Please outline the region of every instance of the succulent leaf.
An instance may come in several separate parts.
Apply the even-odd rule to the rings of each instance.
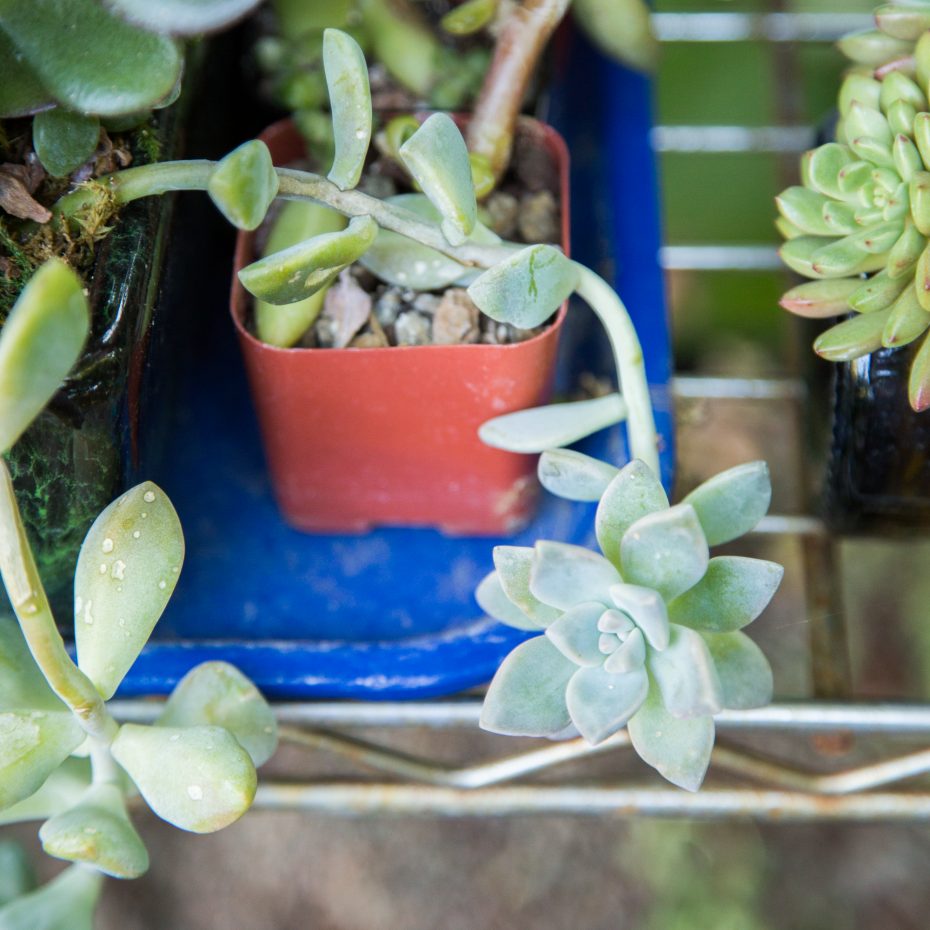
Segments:
[[[537,631],[543,628],[541,624],[526,616],[507,596],[502,585],[497,571],[491,571],[479,584],[475,593],[477,603],[490,617],[517,629]]]
[[[601,602],[585,602],[569,609],[546,628],[546,635],[562,654],[578,666],[597,667],[604,664],[605,654],[599,648],[601,632],[598,627],[598,621],[605,609]]]
[[[773,677],[771,668],[761,649],[748,636],[740,632],[711,633],[701,632],[702,636],[710,651],[721,687],[723,706],[728,709],[741,710],[764,706],[771,701],[773,692]]]
[[[854,101],[866,106],[879,109],[882,97],[882,83],[870,76],[862,73],[852,72],[842,81],[838,98],[838,105],[840,113],[845,117]]]
[[[850,361],[868,354],[881,347],[883,331],[891,312],[890,308],[885,310],[861,314],[837,324],[819,336],[814,343],[814,349],[817,354],[830,361]]]
[[[255,230],[263,221],[269,207],[277,195],[279,182],[270,153],[266,145],[261,140],[252,140],[241,145],[223,158],[212,171],[207,186],[208,195],[230,223],[240,229],[248,231]]]
[[[43,821],[72,807],[80,801],[91,782],[91,774],[89,761],[71,756],[53,771],[37,791],[15,804],[0,811],[0,825],[40,820]]]
[[[930,172],[922,171],[914,174],[909,184],[909,189],[911,208],[911,213],[914,223],[921,234],[925,236],[930,235]]]
[[[94,914],[101,889],[103,878],[99,872],[76,865],[68,868],[46,884],[0,908],[0,926],[5,930],[88,930],[93,930]]]
[[[845,56],[854,62],[871,67],[877,67],[890,61],[906,56],[912,52],[913,46],[911,42],[895,38],[878,30],[866,30],[846,35],[836,43]]]
[[[561,610],[567,610],[577,605],[592,601],[598,601],[604,606],[611,606],[610,587],[623,581],[614,565],[600,554],[583,547],[565,543],[544,540],[536,543],[529,583],[530,592],[541,602]]]
[[[772,490],[768,466],[764,461],[756,461],[737,466],[718,474],[706,481],[687,495],[682,502],[693,506],[709,546],[715,546],[728,542],[741,536],[753,529],[767,512],[771,501]]]
[[[544,451],[540,457],[538,468],[538,475],[541,485],[552,494],[569,500],[590,502],[600,500],[619,471],[616,467],[574,450],[555,448]]]
[[[848,147],[835,143],[828,143],[805,154],[806,172],[809,182],[804,185],[809,186],[820,193],[836,199],[842,199],[842,191],[839,185],[840,171],[855,161],[855,157]]]
[[[38,113],[33,120],[33,143],[35,151],[46,170],[54,177],[65,177],[86,162],[96,150],[100,136],[100,124],[97,116],[89,116],[71,111],[59,106]]]
[[[906,278],[908,274],[913,268],[927,244],[927,239],[919,231],[913,221],[908,221],[902,234],[889,253],[885,271],[891,279]]]
[[[919,302],[917,288],[920,284],[919,279],[915,284],[906,288],[894,303],[882,333],[882,345],[889,348],[906,345],[918,338],[930,325],[930,315]]]
[[[221,29],[244,16],[258,5],[261,0],[158,0],[157,4],[146,0],[104,0],[107,4],[128,21],[136,24],[147,31],[174,35],[191,36]]]
[[[902,3],[897,4],[893,3],[878,7],[875,11],[876,24],[881,32],[890,37],[910,42],[915,41],[920,37],[922,33],[930,29],[930,13],[927,9]]]
[[[632,619],[654,649],[661,651],[668,646],[670,636],[669,617],[665,603],[656,591],[636,585],[624,583],[611,587],[610,594],[612,601],[621,612]]]
[[[909,401],[912,408],[917,412],[921,412],[930,407],[930,338],[925,338],[913,360],[909,376]]]
[[[837,231],[825,221],[823,214],[825,208],[831,201],[825,195],[801,186],[794,186],[785,190],[776,199],[777,207],[782,216],[805,234],[824,236],[833,236]]]
[[[4,32],[0,29],[0,62],[3,68],[0,83],[0,118],[20,117],[39,112],[55,104],[54,98],[44,86],[38,76],[17,53],[16,48]]]
[[[689,628],[672,624],[670,641],[666,650],[652,652],[648,659],[649,670],[657,685],[666,709],[675,717],[698,717],[717,714],[723,707],[723,691],[710,650],[701,634]]]
[[[30,653],[18,623],[14,618],[0,615],[0,711],[11,710],[44,710],[64,712],[67,706],[54,694]]]
[[[543,628],[557,618],[560,612],[536,598],[530,591],[530,580],[535,554],[534,549],[528,547],[498,546],[493,549],[493,558],[501,585],[507,597],[529,618]]]
[[[642,668],[623,674],[612,674],[601,668],[580,668],[573,675],[566,688],[565,697],[572,722],[588,743],[596,745],[621,729],[640,707],[645,699],[649,688],[649,680],[646,671]]]
[[[0,840],[0,908],[19,897],[28,893],[35,888],[36,881],[34,873],[25,850],[19,843],[12,839]]]
[[[848,299],[848,306],[859,313],[868,313],[886,309],[898,298],[904,289],[910,285],[910,279],[906,277],[891,278],[887,270],[883,270],[861,283],[859,279],[846,279],[829,283],[845,283],[853,286],[853,290]],[[836,316],[845,313],[846,309],[837,309]]]
[[[810,282],[798,286],[785,293],[779,302],[782,308],[804,318],[827,318],[847,313],[850,308],[850,298],[864,286],[857,279],[830,279]]]
[[[497,11],[499,0],[467,0],[445,14],[439,22],[442,29],[452,35],[461,36],[470,35],[481,30],[492,21]]]

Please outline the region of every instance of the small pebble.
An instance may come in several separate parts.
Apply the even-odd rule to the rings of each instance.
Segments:
[[[491,229],[498,235],[505,239],[512,239],[516,233],[519,210],[519,201],[514,195],[501,191],[495,191],[487,200],[484,205],[488,217],[487,222]]]
[[[468,295],[467,290],[460,288],[450,288],[444,294],[439,302],[434,315],[432,333],[434,344],[443,345],[470,343],[477,343],[481,336],[479,318],[480,312]]]
[[[533,243],[550,242],[559,242],[558,210],[555,198],[551,192],[545,190],[537,193],[527,194],[521,199],[518,226],[522,241]]]
[[[430,320],[415,311],[409,311],[399,315],[394,325],[396,344],[400,346],[425,345],[431,343]]]

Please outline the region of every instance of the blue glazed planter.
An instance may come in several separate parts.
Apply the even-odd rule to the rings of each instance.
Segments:
[[[274,699],[329,697],[391,699],[449,694],[485,682],[524,635],[483,617],[472,596],[476,584],[492,567],[493,539],[452,539],[430,530],[379,530],[363,537],[306,536],[282,524],[272,499],[245,380],[230,328],[218,320],[225,310],[219,307],[174,437],[171,469],[156,477],[174,501],[185,528],[188,556],[176,594],[153,638],[122,685],[121,696],[168,692],[193,665],[212,658],[233,662]],[[553,103],[554,124],[567,134],[573,155],[574,255],[599,270],[616,268],[614,277],[640,332],[663,440],[663,479],[668,485],[672,476],[669,342],[657,255],[660,242],[654,166],[649,144],[650,90],[647,81],[610,65],[586,47],[575,51],[571,61],[583,62],[588,76],[570,67],[570,82],[584,82],[585,118],[560,119],[559,97]],[[572,308],[558,379],[563,388],[584,372],[614,376],[604,336],[585,310]],[[593,505],[575,504],[546,496],[536,520],[508,544],[531,545],[541,537],[594,546]],[[628,458],[619,428],[590,439],[583,450],[619,464]],[[591,87],[606,89],[602,100],[591,101]]]

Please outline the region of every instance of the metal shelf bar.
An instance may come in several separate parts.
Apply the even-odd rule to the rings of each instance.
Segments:
[[[653,16],[654,31],[661,42],[726,42],[765,41],[778,43],[791,42],[833,42],[848,32],[870,28],[873,23],[872,15],[856,13],[780,13],[758,14],[733,12],[729,13],[658,13]]]

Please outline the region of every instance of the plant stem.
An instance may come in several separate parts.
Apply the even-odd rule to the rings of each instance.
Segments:
[[[75,714],[84,730],[91,736],[108,744],[114,738],[118,727],[93,684],[69,657],[55,623],[25,532],[6,463],[0,459],[0,573],[30,652],[54,692]]]
[[[656,475],[660,475],[656,426],[640,342],[626,307],[613,289],[598,275],[579,263],[573,263],[579,275],[576,291],[589,305],[599,318],[609,337],[614,354],[622,394],[628,408],[627,420],[631,457],[641,459]]]
[[[525,0],[510,13],[497,39],[493,58],[489,67],[467,131],[468,151],[486,157],[496,180],[500,179],[509,164],[516,123],[529,81],[540,54],[569,7],[571,0]]]

